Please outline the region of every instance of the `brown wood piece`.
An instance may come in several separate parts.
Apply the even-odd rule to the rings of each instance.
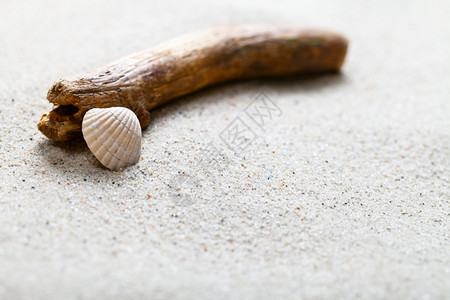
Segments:
[[[182,36],[121,59],[92,72],[65,78],[56,81],[47,94],[47,100],[55,105],[48,114],[44,114],[38,124],[39,130],[50,139],[57,141],[65,141],[81,136],[81,123],[84,115],[90,108],[96,108],[120,106],[129,108],[135,112],[143,128],[147,127],[150,120],[149,110],[159,106],[170,100],[195,91],[213,84],[230,80],[263,77],[283,76],[338,71],[343,64],[347,49],[348,41],[341,35],[327,31],[272,27],[250,26],[228,26],[210,29]]]

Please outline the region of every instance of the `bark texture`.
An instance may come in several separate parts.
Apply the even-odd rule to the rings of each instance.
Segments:
[[[90,109],[117,106],[129,108],[135,112],[143,129],[147,126],[150,120],[150,110],[173,99],[213,84],[230,80],[264,77],[283,76],[338,71],[343,64],[347,49],[348,41],[341,35],[327,31],[290,28],[251,26],[227,26],[202,31],[182,36],[121,59],[92,72],[61,79],[55,82],[48,92],[47,99],[55,105],[50,112],[42,116],[38,126],[39,130],[50,139],[58,141],[65,141],[81,136],[81,125],[84,114]]]

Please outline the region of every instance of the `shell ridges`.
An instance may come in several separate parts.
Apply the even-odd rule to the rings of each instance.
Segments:
[[[138,119],[132,110],[122,107],[113,107],[111,108],[95,108],[88,111],[85,115],[82,122],[82,128],[83,136],[89,148],[96,158],[107,168],[113,170],[117,170],[134,164],[139,161],[141,145],[141,127]]]

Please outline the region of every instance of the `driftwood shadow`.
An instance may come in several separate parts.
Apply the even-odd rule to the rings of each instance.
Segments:
[[[206,103],[214,103],[220,101],[226,101],[223,96],[229,94],[238,93],[239,90],[248,89],[255,91],[255,95],[262,91],[276,91],[277,95],[292,94],[306,95],[319,89],[327,89],[336,87],[347,83],[350,80],[342,73],[326,73],[328,74],[288,77],[255,79],[240,81],[231,81],[214,85],[171,101],[159,108],[152,110],[151,115],[152,119],[148,128],[143,131],[143,138],[149,135],[153,128],[152,124],[155,120],[162,119],[172,114],[176,114],[180,110],[198,101],[206,101]],[[85,142],[81,137],[67,142],[57,142],[49,140],[45,140],[37,145],[37,154],[44,159],[53,172],[60,173],[64,173],[68,169],[78,169],[82,176],[92,174],[92,167],[87,167],[87,164],[96,166],[98,170],[103,172],[108,170],[100,164],[100,163],[89,150]],[[213,96],[217,94],[223,95],[218,97]]]
[[[213,103],[222,101],[226,101],[228,97],[236,96],[240,91],[245,89],[255,91],[253,97],[261,92],[274,91],[279,96],[286,94],[297,94],[301,96],[306,96],[310,93],[326,89],[335,88],[347,84],[350,80],[343,72],[331,72],[321,74],[266,78],[230,81],[213,85],[187,95],[172,100],[162,106],[151,111],[151,120],[148,128],[143,133],[144,138],[151,130],[153,121],[165,118],[169,115],[178,113],[178,111],[196,102]],[[220,93],[218,98],[213,96]]]

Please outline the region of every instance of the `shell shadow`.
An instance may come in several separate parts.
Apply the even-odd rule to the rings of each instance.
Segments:
[[[92,175],[92,168],[103,171],[107,171],[89,150],[83,138],[78,138],[73,140],[65,142],[57,142],[45,139],[37,145],[36,151],[38,155],[46,161],[46,166],[55,174],[60,174],[65,173],[69,170],[78,169],[81,175]]]

